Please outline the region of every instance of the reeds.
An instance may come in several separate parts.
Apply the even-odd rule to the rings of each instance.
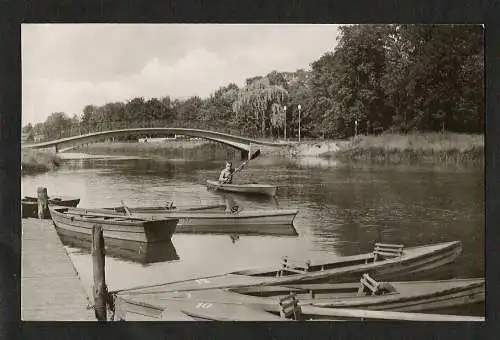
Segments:
[[[42,151],[30,149],[21,149],[21,173],[23,174],[44,172],[47,171],[52,170],[58,167],[60,163],[60,158],[55,154],[46,151]]]
[[[397,163],[444,163],[448,164],[453,163],[459,164],[464,163],[469,163],[482,164],[484,157],[484,135],[459,134],[455,133],[422,133],[418,134],[384,134],[377,136],[357,136],[352,139],[336,152],[328,155],[353,160],[363,160],[376,162]]]

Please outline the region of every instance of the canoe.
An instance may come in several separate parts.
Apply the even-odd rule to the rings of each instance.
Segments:
[[[331,259],[324,258],[310,263],[305,270],[292,268],[288,259],[286,267],[282,265],[273,269],[251,269],[235,271],[223,274],[155,285],[139,287],[127,290],[128,293],[139,294],[152,294],[176,291],[187,291],[213,289],[234,288],[240,287],[297,284],[357,282],[362,275],[366,273],[380,280],[393,280],[401,278],[409,278],[437,268],[455,260],[462,251],[461,241],[454,241],[430,245],[407,248],[398,256],[381,257],[378,251],[370,253]]]
[[[92,227],[97,224],[103,226],[103,235],[105,239],[110,239],[143,242],[160,242],[170,240],[177,226],[178,219],[170,218],[152,220],[143,218],[126,216],[120,216],[109,214],[103,214],[90,212],[84,209],[65,207],[61,207],[49,205],[51,217],[58,231],[65,231],[77,233],[88,237],[92,237]]]
[[[234,212],[227,211],[222,211],[220,209],[204,209],[191,208],[191,210],[176,210],[144,208],[128,208],[132,216],[150,219],[167,218],[174,218],[179,220],[176,233],[204,233],[227,234],[227,233],[267,235],[298,236],[298,234],[293,226],[293,222],[298,212],[296,209],[250,210],[242,210]],[[128,216],[123,207],[109,209],[86,209],[90,212],[94,212],[116,214],[122,216]]]
[[[272,185],[262,184],[222,184],[215,180],[206,180],[207,186],[209,189],[237,193],[243,194],[264,195],[275,196],[276,194],[277,187]]]
[[[327,320],[331,321],[356,320],[399,320],[422,321],[485,321],[480,317],[431,314],[370,310],[365,309],[320,307],[308,304],[299,304],[295,296],[289,296],[282,299],[251,297],[240,296],[236,298],[234,293],[224,290],[204,290],[185,292],[176,292],[164,293],[160,296],[153,294],[145,294],[141,295],[121,293],[114,296],[115,306],[118,315],[125,315],[131,312],[152,317],[157,317],[164,311],[179,311],[196,320],[229,321],[283,321],[291,319],[308,320]],[[288,314],[283,301],[287,299],[293,300],[295,315]],[[163,320],[169,320],[162,317]]]
[[[21,199],[22,218],[37,217],[38,215],[38,202],[36,197],[26,196]],[[75,207],[80,203],[80,198],[75,197],[63,196],[50,196],[47,204],[62,206]]]
[[[106,255],[111,257],[136,263],[145,264],[176,261],[180,259],[175,247],[171,240],[161,242],[147,243],[133,241],[109,239],[105,241],[105,251]],[[59,229],[58,232],[59,237],[64,245],[75,248],[84,253],[90,253],[92,244],[91,238],[83,236],[79,233],[75,233],[64,229]]]

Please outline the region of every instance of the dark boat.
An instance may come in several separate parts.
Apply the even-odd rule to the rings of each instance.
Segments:
[[[38,215],[38,202],[36,197],[26,196],[21,199],[22,218],[37,217]],[[76,207],[80,202],[80,198],[75,197],[63,196],[50,196],[48,202],[48,204],[52,205],[72,207]]]
[[[72,232],[91,237],[93,226],[97,224],[102,226],[104,239],[110,239],[143,242],[160,242],[170,240],[177,226],[178,219],[170,218],[152,220],[143,218],[126,216],[120,216],[109,214],[104,214],[89,212],[84,209],[77,208],[61,207],[49,205],[50,214],[58,232]]]

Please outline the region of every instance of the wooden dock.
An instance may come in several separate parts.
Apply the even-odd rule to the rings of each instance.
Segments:
[[[51,220],[30,219],[22,219],[22,240],[21,317],[23,321],[96,321],[93,309],[88,309],[89,299],[68,254],[59,238]]]

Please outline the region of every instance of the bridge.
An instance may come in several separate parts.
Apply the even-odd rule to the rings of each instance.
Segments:
[[[252,151],[261,146],[276,147],[281,147],[287,144],[268,142],[217,132],[206,130],[186,128],[131,128],[127,129],[123,129],[95,132],[77,136],[63,138],[56,140],[27,145],[24,145],[23,148],[39,149],[50,148],[56,153],[70,150],[85,144],[98,142],[109,138],[136,135],[163,135],[176,134],[202,138],[224,144],[237,149],[241,151],[244,158],[248,158]]]

